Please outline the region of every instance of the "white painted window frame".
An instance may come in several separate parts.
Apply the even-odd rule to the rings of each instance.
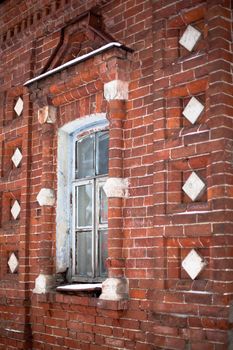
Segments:
[[[73,224],[74,217],[71,205],[72,188],[73,162],[74,148],[73,150],[74,139],[77,139],[77,135],[89,132],[95,132],[107,129],[109,124],[105,113],[97,113],[99,114],[90,115],[73,121],[65,125],[58,130],[58,177],[57,200],[56,233],[56,273],[67,273],[68,281],[95,282],[105,279],[95,278],[82,278],[74,275],[74,263],[72,247],[74,243]],[[107,178],[100,177],[99,179],[95,178],[97,182],[105,181]],[[98,237],[98,231],[101,227],[96,227],[95,237]],[[95,245],[96,249],[98,249],[96,243]],[[67,149],[67,153],[63,151]]]

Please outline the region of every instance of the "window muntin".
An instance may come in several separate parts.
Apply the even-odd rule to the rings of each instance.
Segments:
[[[108,226],[107,217],[108,205],[106,196],[103,187],[106,181],[108,172],[108,144],[109,140],[108,131],[98,131],[79,138],[74,138],[74,168],[72,178],[73,227],[72,242],[72,279],[83,281],[98,281],[106,277],[107,273],[105,263],[107,256],[107,230]]]

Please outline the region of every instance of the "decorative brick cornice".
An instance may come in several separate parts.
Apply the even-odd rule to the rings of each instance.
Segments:
[[[22,34],[28,34],[28,31],[33,29],[37,26],[48,22],[45,19],[50,17],[56,11],[60,10],[64,11],[65,8],[70,4],[71,0],[63,0],[59,1],[55,1],[50,4],[44,6],[43,8],[34,10],[35,11],[29,10],[22,19],[12,26],[9,26],[9,28],[0,34],[0,46],[4,44],[10,46],[15,43],[15,41],[20,35],[22,38]]]
[[[59,11],[63,12],[67,9],[71,9],[71,0],[57,0],[35,9],[35,8],[29,10],[25,12],[24,17],[20,16],[20,20],[13,25],[12,26],[7,24],[5,25],[6,29],[2,26],[3,30],[0,34],[0,47],[3,45],[12,46],[18,38],[24,35],[28,35],[28,31],[34,31],[35,27],[44,26],[44,30],[45,34],[47,34],[53,31],[48,23],[50,18],[55,19],[53,16],[54,13]],[[102,0],[100,1],[96,0],[96,5],[100,8],[108,4],[108,0]],[[77,16],[77,10],[76,13]]]

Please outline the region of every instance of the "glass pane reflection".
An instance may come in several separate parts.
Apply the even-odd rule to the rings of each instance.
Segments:
[[[108,219],[108,202],[107,197],[102,185],[100,188],[99,193],[100,198],[99,199],[99,220],[100,224],[107,223]]]
[[[91,226],[92,224],[92,184],[85,184],[87,185],[82,185],[77,187],[78,194],[77,197],[78,223],[78,227],[82,227]]]
[[[79,178],[84,178],[95,175],[94,162],[94,135],[90,135],[76,142],[77,151],[76,160],[76,178],[81,179]]]
[[[100,276],[105,276],[107,273],[106,260],[108,256],[108,249],[107,240],[108,234],[107,230],[103,231],[99,231],[99,258],[100,272]]]
[[[96,143],[96,174],[99,175],[103,175],[108,173],[108,163],[109,157],[108,153],[109,141],[109,137],[108,132],[98,132],[96,138],[97,136]]]
[[[88,232],[78,232],[77,235],[77,271],[78,275],[83,276],[92,276],[92,234],[89,230]]]

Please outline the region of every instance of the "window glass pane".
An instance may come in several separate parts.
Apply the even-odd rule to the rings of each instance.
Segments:
[[[87,276],[91,277],[92,275],[92,235],[91,231],[87,231],[89,232],[78,232],[77,235],[77,239],[76,243],[77,247],[77,265],[76,263],[77,269],[77,274],[81,276]]]
[[[76,162],[75,177],[79,179],[81,178],[85,178],[90,176],[94,176],[94,134],[93,134],[77,141],[76,144],[77,149],[76,156]]]
[[[72,244],[74,262],[73,269],[73,275],[82,280],[86,277],[91,280],[94,277],[101,277],[105,278],[107,276],[106,261],[108,255],[107,242],[108,230],[107,232],[108,214],[108,200],[103,188],[108,172],[108,165],[109,157],[108,153],[109,141],[108,131],[98,131],[79,139],[75,139],[74,161],[75,165],[75,178],[72,179],[73,192],[74,198],[73,197],[74,232],[75,238]]]
[[[99,190],[99,222],[100,224],[107,223],[108,219],[108,202],[107,197],[103,188],[103,185],[105,184],[102,184]]]
[[[106,262],[107,256],[108,258],[107,240],[108,235],[106,230],[104,231],[99,231],[99,256],[100,272],[100,276],[106,275],[107,273]]]
[[[98,132],[96,136],[96,171],[97,175],[109,174],[108,173],[108,160],[109,156],[108,153],[109,141],[109,137],[108,132]]]
[[[77,201],[76,205],[77,211],[77,220],[76,222],[78,227],[81,227],[92,226],[92,184],[87,184],[85,185],[81,185],[76,188],[77,192]]]

